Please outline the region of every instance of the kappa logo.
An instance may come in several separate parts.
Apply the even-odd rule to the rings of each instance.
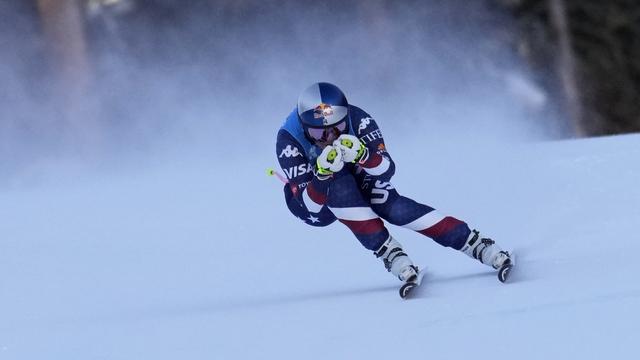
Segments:
[[[317,158],[319,155],[317,150],[318,148],[319,147],[315,146],[308,150],[310,157],[311,158]]]
[[[302,153],[300,153],[297,147],[292,147],[291,145],[287,145],[285,149],[283,149],[283,150],[279,156],[279,158],[282,158],[284,156],[288,158],[292,157],[303,156]]]
[[[365,130],[373,119],[369,117],[364,117],[366,118],[362,118],[358,128],[358,134],[361,134],[362,130]]]

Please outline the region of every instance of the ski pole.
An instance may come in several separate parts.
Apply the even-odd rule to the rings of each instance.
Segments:
[[[288,180],[282,175],[277,171],[271,168],[269,168],[266,170],[267,176],[275,176],[281,181],[285,184],[288,184]]]

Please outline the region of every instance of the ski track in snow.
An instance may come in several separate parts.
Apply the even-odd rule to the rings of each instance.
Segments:
[[[401,300],[398,295],[399,282],[383,270],[382,263],[363,249],[340,223],[323,230],[308,227],[291,217],[282,202],[280,185],[253,174],[263,170],[258,166],[240,169],[233,175],[250,180],[240,183],[192,164],[184,168],[161,168],[148,175],[116,177],[66,186],[43,187],[0,193],[0,359],[253,359],[257,358],[326,359],[383,358],[492,359],[507,353],[518,359],[562,358],[599,359],[605,358],[636,359],[636,340],[640,334],[640,297],[637,226],[640,215],[639,135],[584,140],[551,142],[469,152],[469,165],[462,168],[447,165],[447,158],[435,160],[444,175],[431,176],[419,167],[410,167],[401,150],[395,159],[402,172],[396,176],[402,192],[460,216],[517,253],[517,265],[508,284],[499,283],[494,272],[459,253],[439,247],[426,238],[397,227],[390,227],[417,264],[425,264],[427,273],[414,299]],[[429,190],[410,181],[414,178],[430,179]],[[235,196],[251,186],[255,200]],[[472,171],[479,175],[471,183],[464,175]]]

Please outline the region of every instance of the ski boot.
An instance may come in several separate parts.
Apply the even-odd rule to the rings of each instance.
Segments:
[[[409,257],[403,250],[401,244],[391,236],[377,251],[373,252],[378,258],[382,258],[385,268],[394,275],[404,282],[415,280],[417,277],[417,269]]]
[[[407,297],[413,288],[417,287],[419,284],[419,271],[405,252],[403,251],[402,246],[397,240],[390,236],[388,240],[376,251],[374,253],[378,258],[382,258],[385,268],[394,275],[398,277],[404,283],[399,291],[400,295],[403,299]]]
[[[503,251],[492,239],[482,237],[478,231],[473,229],[466,242],[460,251],[477,260],[484,264],[492,267],[498,271],[498,277],[501,282],[506,282],[513,264],[511,256],[508,251]]]

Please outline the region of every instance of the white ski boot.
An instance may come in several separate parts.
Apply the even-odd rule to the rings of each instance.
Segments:
[[[477,260],[498,270],[502,269],[503,267],[511,264],[511,257],[509,253],[503,250],[491,239],[482,237],[477,230],[472,230],[465,244],[460,251]]]
[[[377,251],[373,252],[377,257],[382,259],[387,270],[404,282],[413,282],[417,280],[418,276],[418,270],[406,253],[404,252],[400,243],[391,236],[389,238]]]

